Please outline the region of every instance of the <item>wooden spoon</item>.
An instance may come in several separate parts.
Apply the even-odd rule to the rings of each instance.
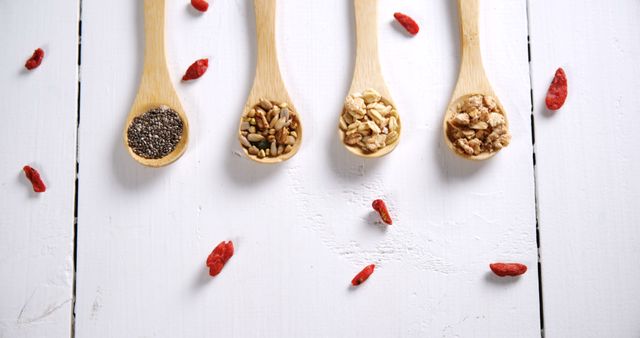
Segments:
[[[460,19],[461,49],[461,62],[457,84],[444,116],[443,127],[445,142],[452,151],[461,157],[472,160],[485,160],[494,156],[498,152],[485,152],[478,155],[469,155],[463,154],[456,150],[455,146],[450,140],[447,135],[448,124],[447,123],[456,111],[457,105],[462,102],[471,95],[480,94],[494,97],[497,103],[498,108],[503,113],[508,129],[508,121],[506,112],[499,101],[488,80],[482,62],[479,38],[478,22],[479,14],[479,0],[458,0],[458,4]]]
[[[378,49],[377,14],[378,0],[354,0],[355,12],[356,34],[356,58],[353,78],[349,93],[360,93],[369,88],[373,89],[380,93],[385,103],[390,105],[395,108],[396,106],[392,99],[383,77],[379,60]],[[373,153],[369,153],[364,151],[358,147],[347,146],[344,142],[344,132],[338,128],[339,136],[341,141],[348,151],[359,156],[369,158],[374,158],[383,156],[394,150],[399,141],[389,144]],[[400,119],[398,119],[399,128],[397,133],[401,134],[401,126]]]
[[[144,66],[140,84],[137,95],[127,118],[124,130],[124,142],[131,156],[141,164],[151,167],[161,167],[176,161],[184,152],[188,143],[189,129],[188,121],[169,75],[166,59],[164,38],[165,16],[165,0],[144,0],[144,19],[145,41]],[[183,130],[181,139],[172,152],[159,159],[147,159],[136,154],[128,144],[127,131],[134,118],[143,114],[152,109],[165,104],[177,112],[183,123]]]
[[[277,57],[275,33],[276,0],[254,0],[256,23],[257,45],[257,58],[256,71],[253,86],[248,97],[242,116],[244,116],[257,105],[261,98],[280,103],[286,103],[290,109],[296,112],[299,120],[300,115],[294,106],[284,84],[280,71]],[[290,152],[282,154],[276,157],[269,157],[259,158],[248,153],[248,149],[241,147],[249,158],[258,162],[267,164],[283,162],[295,155],[300,147],[303,133],[301,121],[296,130],[298,136],[293,148]],[[239,127],[238,135],[241,136]],[[242,123],[242,117],[239,122]]]

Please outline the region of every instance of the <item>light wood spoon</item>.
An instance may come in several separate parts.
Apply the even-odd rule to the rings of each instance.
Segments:
[[[481,56],[478,25],[479,17],[479,0],[458,0],[458,7],[460,19],[461,49],[461,63],[459,73],[458,81],[447,109],[443,121],[443,129],[445,142],[452,151],[463,158],[474,160],[485,160],[494,156],[498,152],[485,152],[478,155],[467,155],[456,151],[456,148],[447,135],[448,126],[447,122],[451,119],[452,115],[456,113],[457,105],[462,102],[471,95],[480,94],[494,97],[499,109],[503,114],[508,129],[508,121],[506,112],[492,88],[485,72]]]
[[[380,93],[384,102],[396,108],[396,106],[392,99],[383,77],[379,60],[378,41],[378,18],[377,14],[378,0],[354,0],[356,31],[356,56],[354,72],[349,94],[354,93],[360,93],[369,88],[373,89]],[[381,157],[393,151],[399,142],[400,136],[398,136],[398,140],[372,153],[368,153],[357,147],[353,147],[349,146],[344,143],[344,132],[338,127],[339,138],[347,150],[354,154],[362,157],[371,158]],[[399,128],[398,132],[401,136],[401,123],[398,117]]]
[[[170,164],[178,159],[184,152],[188,143],[189,131],[188,121],[181,103],[169,76],[165,52],[164,32],[165,28],[165,0],[144,0],[144,17],[145,47],[143,71],[137,95],[127,118],[124,130],[124,143],[130,154],[140,164],[151,167],[161,167]],[[147,159],[136,154],[128,144],[127,131],[134,118],[143,114],[152,109],[163,105],[168,106],[177,112],[183,123],[183,131],[181,139],[172,152],[159,159]]]
[[[296,130],[298,136],[292,150],[288,153],[284,153],[276,157],[269,157],[259,158],[248,153],[248,149],[242,147],[246,155],[251,159],[261,163],[269,164],[282,162],[289,159],[296,154],[300,147],[303,134],[302,125],[299,112],[295,108],[287,91],[281,75],[277,57],[275,33],[276,11],[276,0],[254,0],[254,4],[256,20],[257,54],[257,59],[255,76],[253,85],[247,100],[242,116],[247,115],[258,103],[261,98],[280,103],[287,103],[291,110],[295,111],[298,115],[298,127]],[[238,132],[239,137],[241,136],[239,127]],[[242,117],[239,122],[242,123]]]

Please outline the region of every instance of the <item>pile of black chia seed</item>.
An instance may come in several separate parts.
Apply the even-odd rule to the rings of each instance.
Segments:
[[[159,159],[164,157],[173,151],[182,138],[183,128],[183,122],[176,111],[167,106],[163,105],[153,109],[133,119],[127,131],[127,136],[128,144],[135,154],[147,159]]]

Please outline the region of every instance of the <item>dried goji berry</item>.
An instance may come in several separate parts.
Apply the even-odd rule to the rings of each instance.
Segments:
[[[416,35],[419,31],[419,27],[417,23],[410,17],[409,16],[402,13],[396,12],[394,15],[395,19],[403,26],[408,33],[412,35]]]
[[[207,11],[207,10],[209,6],[208,2],[204,0],[191,0],[191,5],[196,9],[199,11],[203,12]]]
[[[391,225],[393,223],[387,208],[386,205],[383,200],[379,199],[377,199],[373,201],[372,205],[373,209],[377,211],[379,214],[384,223]]]
[[[233,256],[234,252],[234,247],[232,241],[228,241],[225,247],[225,249],[222,259],[223,257],[223,262],[226,264],[231,257]]]
[[[34,52],[32,56],[26,61],[25,66],[26,69],[31,70],[37,68],[41,63],[44,57],[44,52],[41,48],[37,48]]]
[[[32,185],[34,192],[41,193],[46,191],[46,187],[39,174],[37,170],[29,166],[25,166],[24,165],[23,170],[27,178],[32,184]]]
[[[568,88],[566,75],[563,68],[557,68],[554,78],[549,88],[546,98],[546,105],[549,110],[557,110],[561,108],[565,102],[568,94]]]
[[[357,286],[361,284],[368,279],[370,275],[374,272],[375,266],[376,265],[372,264],[367,266],[355,276],[351,282],[353,286]]]
[[[185,74],[182,78],[183,81],[191,80],[196,79],[200,77],[207,71],[208,67],[208,59],[204,58],[206,59],[201,59],[194,62],[187,70]]]
[[[494,263],[490,265],[490,269],[497,275],[502,277],[507,276],[516,276],[524,274],[527,270],[527,266],[523,264],[517,263]]]
[[[228,261],[234,254],[234,247],[232,241],[227,242],[223,241],[217,245],[208,257],[206,262],[206,266],[209,267],[209,273],[212,277],[218,275]]]
[[[208,262],[216,258],[221,258],[222,262],[226,264],[229,259],[233,256],[234,251],[234,247],[232,242],[230,241],[227,242],[223,241],[221,243],[216,246],[208,258]]]
[[[215,258],[217,259],[212,260],[210,264],[209,266],[208,264],[209,270],[209,275],[213,277],[219,274],[225,265],[220,258]]]

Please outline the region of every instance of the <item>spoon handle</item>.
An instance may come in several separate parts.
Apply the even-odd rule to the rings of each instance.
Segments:
[[[356,32],[356,57],[352,90],[363,90],[365,86],[373,84],[384,83],[381,74],[381,66],[380,68],[378,49],[377,16],[378,0],[354,0]]]
[[[273,85],[274,81],[282,83],[277,57],[275,33],[276,9],[276,0],[255,0],[254,3],[256,19],[257,43],[257,54],[256,79],[260,81],[268,81]]]
[[[165,51],[165,41],[164,37],[165,29],[165,0],[144,0],[144,21],[145,41],[144,64],[144,69],[143,76],[147,77],[151,76],[168,75]]]
[[[480,47],[479,34],[479,0],[458,0],[458,6],[460,18],[461,53],[461,73],[468,75],[472,73],[484,76]]]

